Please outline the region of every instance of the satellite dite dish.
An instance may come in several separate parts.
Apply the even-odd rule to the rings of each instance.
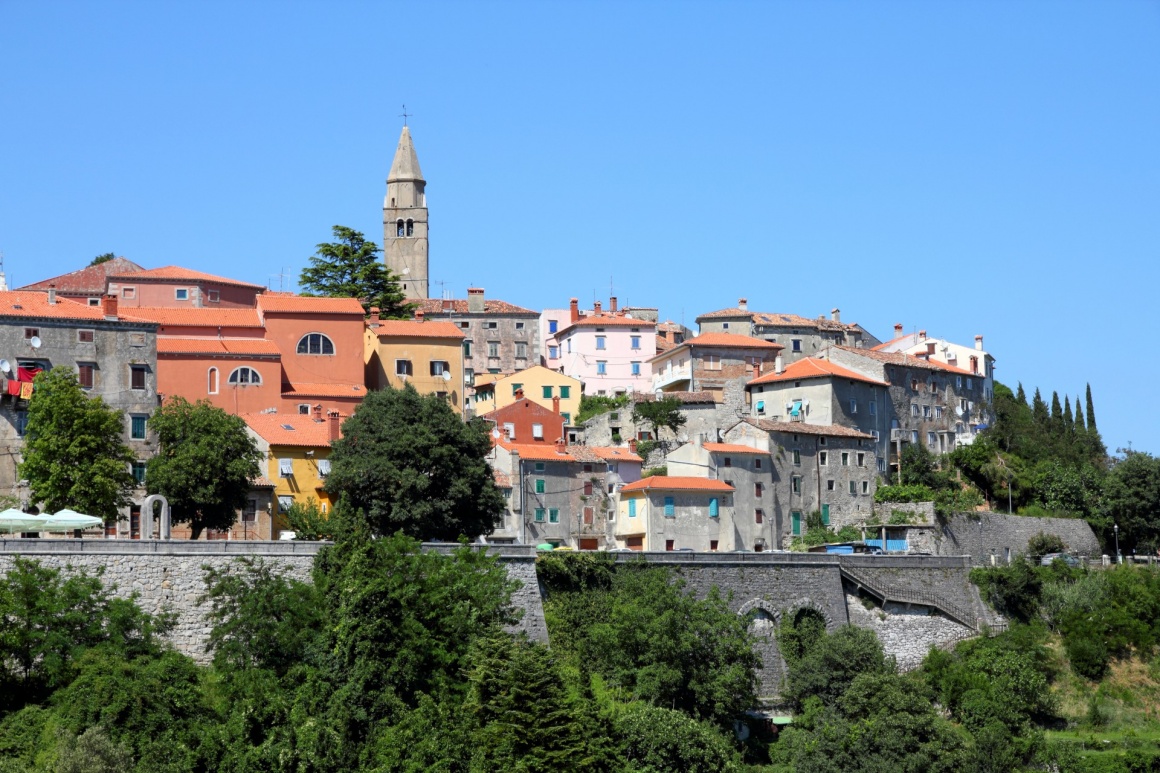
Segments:
[[[39,336],[34,336],[29,339],[30,346],[34,349],[39,349],[42,344],[41,340]]]
[[[452,375],[449,370],[444,370],[442,373],[443,380],[448,381],[452,380]]]
[[[4,359],[0,359],[0,371],[7,373],[11,373],[11,365],[8,360]]]
[[[495,439],[499,439],[501,435],[501,432],[497,429],[499,428],[494,428],[491,432],[491,436]]]

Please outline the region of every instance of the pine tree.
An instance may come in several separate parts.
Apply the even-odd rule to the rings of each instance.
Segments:
[[[1053,391],[1053,396],[1051,410],[1050,432],[1053,438],[1061,438],[1064,433],[1064,420],[1061,403],[1058,396],[1058,392]]]
[[[1019,381],[1016,396],[1017,401],[1026,407],[1027,404],[1027,397],[1023,385]]]
[[[1047,405],[1043,399],[1038,388],[1036,388],[1032,401],[1032,415],[1037,429],[1045,433],[1049,430],[1050,418]]]
[[[1072,412],[1069,396],[1065,396],[1063,414],[1064,434],[1070,436],[1074,434],[1074,418]]]
[[[1095,432],[1097,428],[1093,402],[1090,384],[1088,382],[1086,390],[1086,401],[1087,429],[1091,432]]]
[[[1075,406],[1074,429],[1077,435],[1083,434],[1085,431],[1084,415],[1083,410],[1081,407],[1078,395]]]

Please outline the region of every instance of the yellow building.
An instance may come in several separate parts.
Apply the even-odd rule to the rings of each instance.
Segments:
[[[480,374],[475,377],[474,411],[476,415],[482,415],[505,407],[517,401],[516,392],[523,389],[523,397],[549,410],[554,410],[554,397],[559,399],[559,411],[564,418],[565,425],[571,426],[575,416],[579,413],[581,396],[581,381],[542,366],[535,366],[516,373],[507,375],[491,374]]]
[[[462,414],[464,402],[463,332],[452,322],[424,320],[422,312],[418,312],[415,320],[379,320],[376,313],[372,313],[366,332],[365,342],[366,382],[368,388],[379,389],[387,387],[400,388],[408,382],[421,394],[435,393],[446,398],[456,412]]]
[[[335,411],[323,417],[318,407],[313,414],[247,414],[242,416],[263,457],[262,465],[263,475],[274,486],[272,506],[274,518],[270,538],[276,539],[278,531],[287,528],[284,518],[280,518],[292,504],[306,504],[313,498],[324,512],[329,512],[332,502],[324,486],[330,470],[329,454],[332,442],[339,437],[341,417]]]

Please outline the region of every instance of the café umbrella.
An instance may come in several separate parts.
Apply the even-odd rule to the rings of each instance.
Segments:
[[[40,531],[57,532],[65,532],[102,526],[104,522],[101,518],[76,512],[70,509],[64,509],[54,514],[41,517],[41,524]]]
[[[0,533],[9,533],[32,532],[41,530],[43,519],[38,516],[22,512],[12,508],[0,512]]]

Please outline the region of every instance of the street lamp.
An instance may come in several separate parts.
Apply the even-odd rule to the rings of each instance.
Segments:
[[[1114,524],[1113,528],[1114,530],[1115,541],[1116,559],[1117,564],[1122,562],[1118,545],[1118,524]]]

